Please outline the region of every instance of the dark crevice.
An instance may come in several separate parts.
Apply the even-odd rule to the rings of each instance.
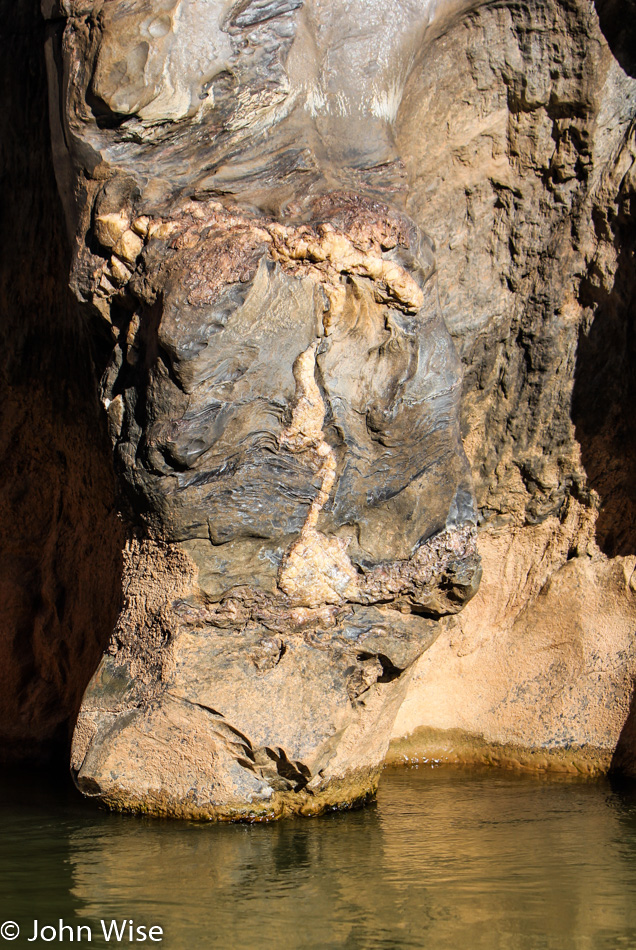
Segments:
[[[625,72],[636,78],[636,0],[594,0],[594,5],[598,14],[600,27],[613,54]]]
[[[46,31],[37,0],[0,0],[0,83],[5,93],[0,122],[2,149],[2,186],[0,193],[0,341],[3,357],[0,369],[0,492],[4,501],[0,529],[0,601],[3,607],[0,653],[4,684],[0,698],[0,762],[67,761],[68,746],[81,698],[108,641],[118,609],[123,538],[116,512],[110,447],[97,396],[97,369],[105,349],[84,319],[68,287],[71,255],[51,155],[44,48]]]
[[[362,662],[372,659],[377,659],[381,666],[383,671],[381,676],[377,680],[378,683],[388,683],[393,681],[403,674],[405,668],[399,668],[391,661],[389,657],[381,653],[373,653],[361,652],[357,654],[357,659]]]
[[[626,555],[636,553],[636,379],[636,274],[635,263],[636,241],[636,222],[628,216],[619,216],[613,221],[614,243],[618,250],[617,268],[611,290],[605,290],[603,282],[592,270],[581,286],[580,301],[594,316],[590,326],[581,332],[577,354],[572,402],[572,416],[590,489],[599,493],[600,509],[597,524],[597,543],[608,556]]]
[[[194,700],[188,700],[189,704],[197,707],[202,709],[206,711],[215,717],[220,719],[224,719],[224,715],[217,710],[205,704],[193,701]],[[241,736],[242,739],[247,742],[246,738]],[[237,735],[241,735],[238,732]]]

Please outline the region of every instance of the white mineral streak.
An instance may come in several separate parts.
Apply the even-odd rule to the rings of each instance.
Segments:
[[[320,489],[310,507],[298,540],[293,543],[282,563],[278,580],[279,586],[295,604],[310,607],[355,598],[358,588],[358,575],[346,552],[348,541],[338,538],[328,538],[316,528],[319,514],[328,499],[335,481],[336,461],[333,450],[325,440],[323,432],[325,408],[321,393],[315,379],[315,357],[318,340],[296,358],[293,369],[296,386],[296,400],[290,424],[280,436],[280,445],[295,453],[307,452],[312,459],[319,464],[318,475],[321,481]]]
[[[406,81],[427,30],[438,15],[451,6],[450,0],[315,0],[306,4],[304,15],[311,24],[308,33],[317,39],[313,69],[308,77],[306,47],[300,47],[297,66],[292,54],[290,65],[292,83],[304,100],[305,111],[314,118],[321,116],[373,116],[388,123],[394,122],[397,116]]]
[[[261,223],[229,213],[219,203],[188,201],[177,220],[151,219],[143,215],[131,223],[125,212],[98,216],[95,222],[102,244],[115,252],[96,274],[96,297],[109,297],[126,284],[146,241],[178,238],[180,248],[193,246],[198,242],[201,229],[214,223],[226,229],[248,226],[256,237],[269,243],[271,257],[290,273],[307,275],[321,285],[329,301],[329,309],[324,316],[324,332],[327,337],[343,309],[346,292],[343,276],[352,275],[369,278],[378,290],[405,309],[417,313],[423,302],[422,290],[405,268],[379,254],[370,243],[355,241],[326,222],[315,230],[305,227],[288,227],[275,222]],[[297,607],[313,607],[359,599],[361,579],[347,554],[348,539],[324,536],[317,528],[319,514],[328,500],[336,479],[336,457],[323,432],[325,406],[315,378],[315,356],[319,340],[297,357],[293,369],[296,386],[296,396],[291,423],[280,436],[280,445],[294,453],[307,453],[308,461],[317,467],[320,488],[310,507],[299,537],[285,556],[279,572],[279,587]]]
[[[399,306],[416,313],[423,304],[423,291],[404,267],[339,232],[329,223],[321,224],[316,231],[306,227],[289,227],[276,222],[257,222],[243,216],[229,213],[219,203],[188,201],[181,210],[181,218],[169,219],[138,217],[132,224],[124,211],[96,216],[95,232],[102,246],[114,250],[109,265],[105,262],[95,274],[97,285],[101,277],[114,278],[119,286],[127,283],[146,242],[155,239],[164,240],[182,234],[181,247],[196,245],[203,227],[214,224],[228,230],[235,226],[250,227],[255,236],[271,244],[271,258],[293,273],[302,273],[321,284],[330,302],[330,311],[325,322],[326,333],[343,308],[346,290],[341,278],[348,275],[368,278]],[[102,286],[98,292],[99,296],[110,296],[109,286]],[[196,222],[187,229],[182,216],[187,215]],[[188,229],[192,242],[183,236]]]
[[[347,290],[343,278],[349,275],[368,278],[382,295],[406,310],[417,312],[423,303],[423,291],[403,266],[382,256],[375,238],[362,234],[352,238],[325,222],[315,229],[305,226],[291,227],[275,222],[259,221],[229,212],[218,202],[187,201],[176,219],[151,219],[144,215],[131,222],[125,211],[96,216],[95,225],[102,246],[113,250],[112,257],[95,272],[96,298],[112,296],[124,287],[147,241],[170,240],[179,248],[195,246],[205,227],[249,229],[255,240],[268,243],[270,256],[288,273],[309,277],[322,287],[330,305],[323,318],[323,332],[327,338],[343,310]],[[280,567],[278,584],[298,611],[347,602],[365,603],[403,594],[408,588],[432,583],[453,559],[474,553],[473,529],[450,529],[420,547],[411,560],[380,565],[362,578],[347,555],[349,539],[326,536],[317,529],[318,518],[334,487],[337,467],[335,453],[324,437],[325,404],[315,378],[316,353],[320,340],[315,341],[294,360],[293,371],[296,389],[292,419],[279,438],[280,447],[297,454],[306,453],[308,468],[315,469],[321,485],[308,511],[298,539],[291,546]],[[109,425],[116,434],[121,427],[121,406],[112,404],[109,408]],[[140,317],[132,317],[126,337],[129,350],[133,350]]]

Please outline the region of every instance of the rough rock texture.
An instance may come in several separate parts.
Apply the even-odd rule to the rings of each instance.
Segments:
[[[634,580],[636,533],[634,378],[636,83],[633,4],[551,3],[492,5],[474,12],[426,51],[421,73],[414,70],[398,135],[413,182],[408,208],[414,219],[424,221],[435,242],[440,303],[465,367],[462,432],[476,483],[485,582],[477,598],[420,663],[396,726],[393,758],[478,758],[588,770],[607,769],[619,744],[614,764],[633,769],[635,746],[627,741],[636,670]]]
[[[414,661],[437,637],[440,617],[457,612],[476,591],[480,576],[472,482],[460,435],[461,370],[431,280],[435,262],[426,232],[405,212],[406,180],[391,125],[416,41],[428,24],[426,6],[394,3],[395,29],[371,31],[348,6],[282,0],[218,4],[133,2],[121,4],[98,1],[44,4],[49,21],[49,59],[56,168],[74,246],[71,284],[88,320],[111,333],[112,351],[100,385],[130,534],[124,560],[122,608],[111,643],[86,693],[76,729],[71,762],[80,789],[118,808],[192,817],[257,818],[350,805],[372,795]]]
[[[395,743],[390,754],[391,762],[406,758],[448,761],[478,761],[592,773],[609,770],[618,746],[626,755],[625,766],[633,762],[634,747],[625,748],[624,728],[630,712],[636,662],[634,632],[636,625],[636,557],[607,559],[593,543],[593,519],[573,501],[563,522],[553,516],[534,526],[483,530],[479,543],[485,576],[479,593],[455,625],[439,639],[418,666],[395,728],[397,737],[410,736]],[[579,553],[571,556],[572,544]]]
[[[0,763],[65,759],[82,694],[109,639],[118,608],[122,535],[114,504],[114,487],[105,428],[95,393],[92,363],[100,354],[90,343],[67,285],[70,254],[50,154],[43,23],[37,2],[0,2],[0,79],[4,95],[0,122],[0,344],[3,356],[0,366],[0,476],[2,503],[0,526]]]
[[[634,559],[636,540],[634,373],[635,13],[634,0],[528,0],[500,3],[411,0],[218,0],[44,0],[54,166],[64,212],[55,198],[44,114],[40,45],[44,30],[29,2],[3,6],[3,81],[21,90],[2,115],[3,223],[0,283],[3,324],[3,477],[9,502],[3,525],[3,734],[9,755],[39,753],[64,729],[111,630],[111,642],[86,694],[75,734],[73,764],[80,787],[118,807],[204,817],[265,817],[362,801],[372,793],[391,731],[394,757],[475,759],[582,770],[635,769]],[[118,527],[92,386],[99,376],[128,542]],[[79,311],[64,291],[68,271]]]

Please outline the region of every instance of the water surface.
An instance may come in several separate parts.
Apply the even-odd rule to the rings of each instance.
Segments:
[[[138,924],[162,926],[164,941],[143,946],[224,950],[343,948],[347,950],[451,950],[613,950],[636,947],[636,796],[633,787],[618,788],[605,781],[574,781],[500,771],[419,768],[384,773],[377,804],[361,811],[331,814],[318,819],[292,819],[269,825],[207,825],[125,817],[98,810],[63,783],[54,784],[42,774],[6,775],[0,780],[0,919],[19,922],[23,933],[6,947],[60,946],[59,942],[28,941],[36,917],[41,925],[88,923],[94,939],[72,944],[92,948],[118,945],[102,938],[99,920],[132,919]]]

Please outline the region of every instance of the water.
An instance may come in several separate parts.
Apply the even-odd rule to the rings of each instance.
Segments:
[[[93,941],[74,941],[73,946],[117,946],[104,941],[99,920],[128,920],[164,928],[164,941],[143,946],[223,950],[293,950],[341,948],[348,950],[451,950],[613,950],[636,947],[636,794],[633,788],[617,788],[604,781],[583,782],[502,772],[422,769],[385,772],[377,804],[364,810],[266,825],[204,825],[133,818],[101,812],[65,785],[45,786],[41,776],[4,776],[0,783],[0,919],[19,922],[23,933],[12,943],[0,941],[0,947],[59,947],[59,940],[26,942],[36,917],[41,925],[90,925]]]

